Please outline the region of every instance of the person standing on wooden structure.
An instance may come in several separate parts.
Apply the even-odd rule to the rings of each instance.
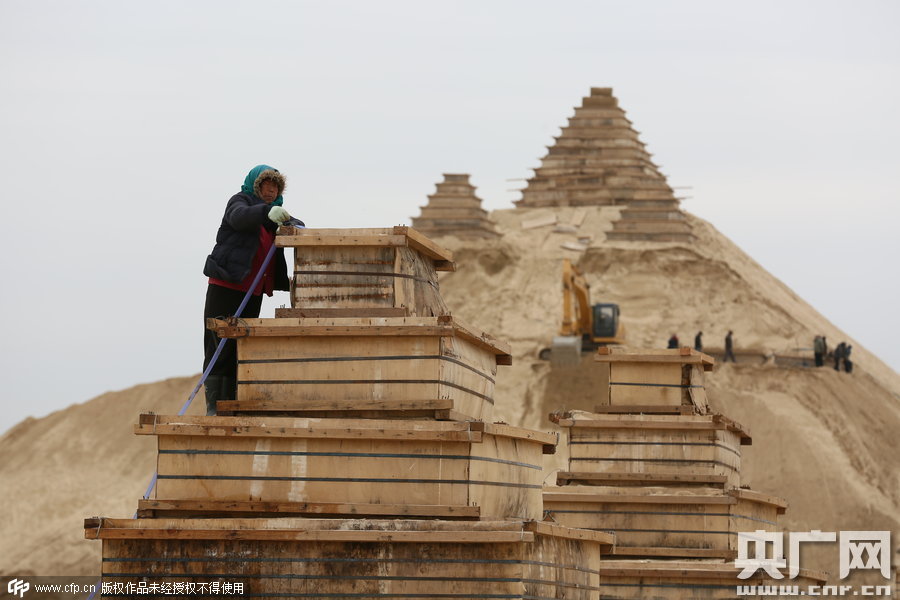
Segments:
[[[703,350],[702,339],[702,331],[700,331],[696,334],[694,342],[694,349],[700,352],[704,351]]]
[[[736,364],[735,356],[733,350],[733,334],[732,330],[729,330],[725,338],[725,351],[724,355],[723,362],[728,362],[729,359]]]
[[[813,349],[814,349],[815,366],[819,367],[823,366],[824,362],[823,361],[825,353],[825,342],[823,336],[817,335],[814,339]]]
[[[676,334],[674,332],[669,339],[667,345],[667,349],[675,349],[679,348],[679,340]]]
[[[252,169],[246,177],[240,191],[228,200],[216,237],[216,242],[211,254],[207,257],[203,272],[209,278],[204,310],[204,372],[208,366],[219,343],[216,333],[205,328],[206,318],[234,316],[274,243],[277,227],[292,218],[282,205],[286,179],[278,170],[266,165],[258,165]],[[234,400],[236,396],[237,357],[235,340],[229,338],[205,382],[207,415],[216,415],[216,402],[220,400]],[[260,313],[263,292],[271,297],[274,290],[289,290],[290,283],[283,249],[279,248],[253,291],[240,317],[257,318]]]

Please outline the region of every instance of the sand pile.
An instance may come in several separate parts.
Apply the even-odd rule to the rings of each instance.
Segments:
[[[457,253],[458,272],[441,275],[442,294],[455,315],[511,343],[515,364],[499,369],[496,393],[496,418],[527,427],[553,429],[545,415],[556,409],[592,409],[596,383],[590,360],[573,369],[553,370],[536,355],[555,335],[561,315],[561,258],[568,257],[577,264],[592,286],[592,300],[619,303],[632,348],[660,348],[674,331],[687,343],[696,331],[704,330],[707,346],[719,345],[728,329],[734,330],[737,348],[752,348],[767,354],[811,346],[813,335],[824,332],[832,343],[853,343],[856,368],[852,376],[830,370],[730,364],[707,376],[713,407],[748,426],[755,439],[744,465],[754,489],[787,497],[791,504],[785,523],[795,530],[900,529],[900,458],[893,447],[900,427],[900,376],[838,329],[705,222],[689,216],[697,241],[691,245],[604,241],[621,209],[614,207],[508,209],[491,215],[503,237],[492,240],[465,241],[450,237],[439,240]],[[82,540],[82,518],[93,515],[131,516],[153,470],[153,440],[130,434],[140,411],[176,413],[196,380],[183,377],[109,394],[38,420],[27,419],[0,439],[0,498],[7,511],[5,534],[0,541],[0,572],[71,575],[99,573],[99,545]],[[548,481],[567,451],[563,448],[548,459]],[[555,221],[552,225],[523,229],[522,222]],[[835,564],[804,564],[833,571]],[[204,404],[200,396],[192,413]]]

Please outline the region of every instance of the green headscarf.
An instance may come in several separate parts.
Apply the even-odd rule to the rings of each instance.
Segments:
[[[278,170],[273,167],[263,164],[253,168],[246,177],[241,188],[242,192],[255,196],[254,187],[256,180],[263,171],[268,170],[272,170],[278,172]],[[283,206],[283,196],[279,194],[275,201],[270,204],[273,206]]]

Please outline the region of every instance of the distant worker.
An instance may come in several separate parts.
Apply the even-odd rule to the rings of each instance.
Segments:
[[[852,349],[852,345],[846,345],[843,355],[843,360],[844,368],[845,372],[850,373],[852,372],[853,364],[850,358],[851,351]]]
[[[704,351],[703,350],[702,339],[702,331],[699,331],[696,335],[694,341],[694,349],[700,352]]]
[[[234,316],[254,280],[275,240],[276,228],[292,217],[282,206],[286,179],[278,170],[266,165],[258,165],[251,170],[245,179],[240,192],[231,197],[226,206],[216,237],[216,242],[211,254],[207,257],[203,272],[209,279],[204,310],[204,372],[210,363],[219,342],[217,334],[205,328],[206,318]],[[231,339],[226,341],[222,351],[205,382],[207,415],[216,415],[216,401],[236,399],[237,360],[236,341]],[[278,248],[242,312],[241,317],[257,318],[260,313],[263,292],[271,297],[274,290],[289,290],[290,283],[283,249]]]
[[[839,372],[841,364],[844,357],[846,344],[841,341],[835,349],[833,354],[834,364],[834,369]]]
[[[676,349],[680,347],[679,344],[679,340],[676,334],[674,332],[670,338],[669,337],[667,348],[670,349]]]
[[[817,367],[823,366],[824,362],[823,362],[825,354],[825,341],[823,337],[817,334],[814,339],[813,348],[814,349],[815,365]]]
[[[723,362],[728,362],[729,358],[732,362],[736,363],[735,356],[733,350],[733,334],[732,330],[729,330],[725,338],[725,352]]]

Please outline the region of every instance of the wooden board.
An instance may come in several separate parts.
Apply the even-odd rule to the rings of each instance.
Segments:
[[[420,505],[410,504],[395,505],[373,504],[287,502],[211,500],[179,500],[139,499],[137,515],[140,518],[152,518],[257,517],[336,516],[370,517],[397,516],[407,518],[478,519],[481,513],[479,506]]]
[[[661,363],[694,364],[702,365],[704,371],[711,371],[716,361],[710,356],[687,347],[671,349],[636,350],[611,347],[600,347],[595,357],[595,361],[612,363],[616,362]]]
[[[410,315],[424,317],[446,315],[449,311],[441,296],[434,261],[414,250],[406,247],[333,246],[316,246],[295,249],[294,265],[291,289],[291,304],[294,309],[344,309],[371,310],[402,309]]]
[[[736,556],[738,532],[758,530],[777,531],[777,516],[784,511],[784,501],[740,490],[724,490],[666,487],[621,488],[570,485],[556,488],[544,488],[544,508],[556,523],[570,527],[615,531],[617,536],[616,555],[659,556],[690,558],[715,557],[732,559]]]
[[[408,416],[426,416],[427,411],[446,410],[463,419],[490,421],[493,413],[493,396],[497,367],[496,355],[475,344],[467,337],[445,336],[367,336],[334,338],[314,336],[308,337],[242,338],[238,340],[238,386],[237,403],[223,405],[224,410],[237,414],[273,411],[301,416],[365,412],[367,417],[384,418],[405,410],[414,412]]]
[[[662,350],[657,354],[615,352],[615,349],[602,348],[606,353],[598,353],[599,368],[605,370],[608,378],[608,389],[601,391],[601,406],[637,407],[646,406],[688,407],[698,414],[706,414],[709,410],[704,381],[705,356],[699,353],[683,354],[678,350],[671,350],[665,355]],[[638,408],[632,408],[630,412],[639,412]]]
[[[597,418],[586,418],[590,413],[581,413],[585,418],[559,419],[560,425],[569,426],[569,471],[608,473],[636,473],[663,475],[726,476],[728,486],[738,487],[740,483],[742,432],[733,422],[717,420],[716,415],[671,416],[665,415],[593,415]]]
[[[686,598],[709,600],[732,599],[741,597],[735,594],[737,586],[752,586],[756,585],[773,586],[797,586],[803,591],[809,586],[822,585],[826,580],[825,573],[801,569],[799,577],[791,580],[775,580],[760,571],[746,579],[738,579],[737,575],[741,570],[734,567],[732,563],[719,563],[708,561],[637,560],[611,560],[601,561],[600,574],[600,597],[627,600],[639,600],[649,598],[660,600],[679,600]],[[779,598],[784,596],[760,596],[755,597]]]
[[[324,246],[378,246],[409,247],[434,260],[440,270],[454,270],[452,252],[440,246],[415,229],[405,226],[397,226],[390,228],[364,228],[346,229],[300,228],[284,226],[279,228],[276,242],[276,246],[298,248]]]
[[[449,336],[462,337],[497,356],[497,364],[511,365],[511,350],[509,345],[488,334],[468,325],[457,318],[448,315],[440,317],[418,317],[396,318],[383,317],[361,318],[328,318],[296,319],[292,318],[256,319],[207,319],[206,325],[220,337],[232,338],[310,336],[334,337],[355,336],[359,337],[376,336]]]
[[[206,417],[180,418],[194,423],[193,428],[180,432],[177,427],[192,423],[166,423],[166,418],[141,425],[142,433],[153,433],[154,426],[158,437],[157,485],[155,499],[169,501],[210,501],[326,504],[391,505],[398,507],[398,516],[405,515],[404,505],[478,507],[479,515],[488,518],[541,518],[542,453],[554,435],[497,425],[486,425],[479,423],[423,422],[443,426],[424,430],[417,421],[399,421]],[[266,420],[269,435],[227,435],[228,421],[239,427]],[[309,421],[307,432],[330,431],[329,436],[301,436],[292,434],[303,429],[297,421]],[[462,439],[465,432],[473,434],[471,441]],[[210,425],[208,420],[225,422]]]
[[[596,599],[599,585],[600,554],[609,550],[612,536],[587,532],[572,532],[561,527],[517,521],[486,522],[253,519],[254,523],[239,519],[129,520],[103,519],[86,522],[86,537],[103,539],[102,575],[104,584],[135,584],[143,578],[146,585],[178,581],[243,583],[242,595],[317,598],[408,598],[421,600],[446,596],[449,592],[456,598],[564,598],[580,600]]]

